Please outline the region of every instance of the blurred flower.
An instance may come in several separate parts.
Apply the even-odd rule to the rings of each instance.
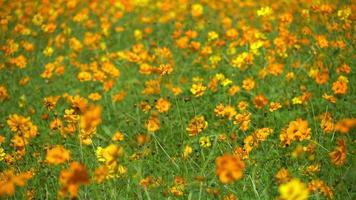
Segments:
[[[89,178],[86,167],[83,165],[77,162],[72,162],[69,169],[62,170],[59,177],[59,181],[61,185],[61,190],[60,188],[59,194],[62,198],[68,196],[71,198],[77,198],[80,185],[84,185],[89,184]]]
[[[267,7],[263,7],[258,10],[257,11],[257,15],[260,16],[267,16],[272,14],[272,9],[270,7],[266,6]]]
[[[339,166],[343,165],[346,161],[346,141],[343,139],[339,139],[337,142],[337,147],[336,145],[335,150],[330,153],[329,154],[331,161],[331,162],[337,166]]]
[[[279,190],[278,188],[280,194],[279,199],[282,200],[304,200],[308,199],[309,193],[309,192],[305,184],[299,180],[297,179],[292,179],[292,180],[286,183],[279,186]]]
[[[163,98],[159,98],[156,102],[156,105],[155,106],[158,111],[162,113],[164,112],[168,112],[169,108],[170,110],[171,104],[168,100],[167,100]]]
[[[53,148],[52,148],[47,151],[46,160],[49,164],[53,164],[56,165],[61,164],[69,160],[70,158],[70,151],[65,149],[65,148],[61,146],[57,146]]]
[[[15,194],[15,192],[16,186],[23,187],[25,186],[27,180],[31,179],[33,175],[31,172],[26,172],[15,174],[14,171],[10,170],[6,170],[0,173],[0,197],[9,196],[11,196]]]
[[[204,10],[203,6],[200,4],[193,4],[191,10],[191,15],[194,17],[198,17],[202,15]]]
[[[243,175],[243,171],[245,167],[245,165],[243,161],[237,156],[226,154],[225,155],[217,157],[215,161],[216,165],[216,173],[219,178],[220,181],[225,184],[241,179]]]
[[[186,129],[189,135],[190,136],[194,136],[198,134],[204,130],[208,127],[208,122],[206,121],[205,120],[204,116],[195,116],[190,122],[187,128]]]

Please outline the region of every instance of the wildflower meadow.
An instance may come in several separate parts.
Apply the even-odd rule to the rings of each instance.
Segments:
[[[31,200],[54,199],[82,199],[86,200],[117,199],[149,200],[170,199],[203,200],[207,199],[230,200],[320,200],[325,199],[356,200],[356,93],[355,88],[356,2],[352,0],[0,0],[0,199],[27,199]]]

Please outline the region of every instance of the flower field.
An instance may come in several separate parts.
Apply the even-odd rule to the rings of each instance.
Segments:
[[[312,199],[356,199],[356,93],[355,89],[356,3],[348,0],[320,1],[312,0],[43,0],[0,0],[0,199],[137,199],[141,200],[172,199],[202,200],[207,199],[233,200],[250,199],[301,200]]]

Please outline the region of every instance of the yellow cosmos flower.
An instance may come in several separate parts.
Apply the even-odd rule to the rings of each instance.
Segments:
[[[299,180],[297,179],[292,179],[291,181],[285,184],[280,185],[279,187],[280,199],[283,200],[304,200],[308,199],[309,193],[309,192],[305,184]]]
[[[204,136],[199,139],[199,143],[202,148],[207,148],[211,146],[211,141],[209,136]]]

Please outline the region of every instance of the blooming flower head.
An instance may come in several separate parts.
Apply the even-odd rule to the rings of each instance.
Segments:
[[[339,166],[343,165],[346,161],[346,141],[343,139],[341,139],[337,141],[337,145],[338,145],[335,149],[335,150],[330,153],[329,154],[331,161],[331,162],[337,166]]]
[[[2,85],[0,85],[0,102],[5,100],[9,98],[9,95],[6,87]]]
[[[1,184],[0,191],[0,197],[9,196],[10,196],[14,195],[16,187],[17,186],[23,187],[26,183],[27,180],[31,179],[33,175],[32,172],[26,172],[15,174],[15,172],[11,170],[6,170],[0,173],[0,186]]]
[[[80,185],[85,184],[89,184],[89,178],[86,167],[83,165],[77,162],[72,162],[69,169],[62,170],[60,174],[59,181],[61,185],[61,190],[60,188],[59,195],[63,197],[64,197],[68,196],[72,198],[76,198],[77,197]]]
[[[170,110],[171,104],[168,100],[167,100],[163,98],[159,98],[156,102],[156,105],[155,106],[158,111],[162,113],[167,112],[168,112],[169,108]]]
[[[282,106],[279,102],[271,102],[269,105],[269,111],[272,112],[273,112],[283,107]]]
[[[211,141],[209,136],[204,136],[199,139],[199,143],[202,148],[207,148],[211,146]]]
[[[118,157],[122,155],[123,153],[123,149],[120,147],[114,144],[110,144],[110,145],[104,148],[100,147],[97,148],[96,153],[97,158],[99,162],[103,162],[107,165],[111,165],[117,161]]]
[[[258,95],[254,98],[253,102],[256,108],[261,109],[266,105],[267,105],[268,101],[266,97],[263,95]]]
[[[194,17],[198,17],[202,15],[204,10],[204,9],[202,5],[197,3],[198,4],[193,4],[191,10],[191,15]]]
[[[311,130],[308,126],[308,122],[307,121],[300,118],[295,121],[290,122],[288,127],[281,132],[280,137],[281,143],[285,146],[287,146],[291,144],[294,140],[300,141],[308,139],[310,139],[311,135]]]
[[[70,151],[65,149],[65,148],[61,146],[57,146],[53,148],[52,148],[47,151],[46,161],[50,164],[52,164],[56,165],[61,164],[69,160],[70,158]]]
[[[278,181],[280,183],[286,182],[290,180],[291,178],[290,174],[289,173],[288,169],[284,168],[281,168],[277,173],[275,176],[275,177]]]
[[[263,7],[258,10],[257,13],[258,16],[267,16],[271,14],[272,14],[272,9],[270,7],[266,6],[267,7]]]
[[[183,159],[187,159],[190,154],[192,154],[193,150],[191,146],[187,145],[186,145],[183,151],[182,155]]]
[[[348,82],[349,82],[347,78],[344,76],[339,76],[337,80],[338,81],[335,81],[332,85],[332,89],[335,95],[336,94],[346,94],[348,90]]]
[[[160,128],[160,120],[159,122],[158,116],[154,115],[151,115],[147,121],[146,122],[146,127],[149,132],[155,132],[159,130]]]
[[[304,200],[308,199],[309,193],[308,189],[305,184],[298,179],[292,179],[292,180],[284,184],[280,185],[278,190],[280,195],[279,199],[284,200]]]
[[[216,165],[216,173],[219,178],[220,181],[225,184],[241,179],[243,175],[243,171],[245,167],[245,164],[238,156],[226,154],[225,155],[217,157],[215,161]]]
[[[117,141],[118,142],[123,141],[125,137],[124,134],[119,131],[115,133],[112,137],[112,141]]]
[[[196,97],[202,96],[207,88],[201,83],[196,83],[198,84],[193,84],[190,90],[192,94]]]
[[[248,91],[252,90],[255,86],[255,83],[253,79],[251,78],[246,78],[245,80],[244,78],[242,85],[243,89],[247,90]]]
[[[208,124],[207,120],[206,122],[204,116],[195,116],[190,122],[187,128],[186,129],[188,132],[189,136],[194,136],[198,134],[203,131],[203,130],[207,128]]]

